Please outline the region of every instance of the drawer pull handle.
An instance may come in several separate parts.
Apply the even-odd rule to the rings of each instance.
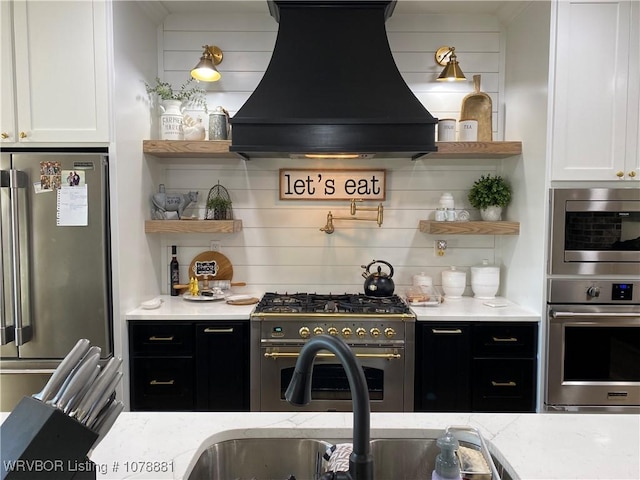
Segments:
[[[462,334],[462,330],[460,329],[450,329],[452,330],[446,329],[440,329],[432,328],[432,333],[437,334]]]
[[[175,381],[175,380],[171,379],[173,380],[164,381],[152,380],[150,381],[150,385],[174,385]]]
[[[174,336],[173,335],[165,337],[155,336],[156,335],[149,337],[149,340],[152,341],[172,341],[174,340]]]
[[[204,333],[233,333],[235,328],[231,327],[229,328],[206,328],[204,329]]]
[[[501,382],[491,381],[492,386],[495,387],[515,387],[517,386],[516,382],[512,381],[506,382]]]
[[[502,338],[493,336],[492,339],[495,342],[509,342],[513,343],[514,342],[518,342],[518,339],[515,337],[510,337]]]

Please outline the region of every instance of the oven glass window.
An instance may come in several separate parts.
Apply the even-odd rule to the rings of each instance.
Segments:
[[[565,251],[640,251],[640,212],[604,212],[600,211],[588,212],[582,211],[578,212],[565,212]]]
[[[566,326],[565,331],[564,381],[629,381],[640,382],[640,327],[588,327]]]
[[[313,369],[311,398],[314,400],[351,400],[351,396],[348,379],[343,367],[339,364],[324,364],[320,365],[314,365]],[[384,370],[370,367],[362,367],[364,372],[368,387],[370,400],[383,400]],[[294,367],[281,369],[281,380],[280,387],[281,399],[285,399],[285,392],[290,382],[294,371]]]

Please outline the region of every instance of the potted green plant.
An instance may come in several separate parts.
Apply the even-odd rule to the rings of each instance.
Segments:
[[[195,106],[200,107],[204,107],[205,113],[207,110],[206,93],[204,89],[192,84],[195,80],[191,77],[176,90],[173,87],[170,83],[161,81],[159,77],[155,77],[155,85],[151,85],[145,82],[146,91],[151,96],[155,94],[159,97],[162,102],[167,101],[178,101],[183,105]]]
[[[223,220],[230,219],[231,215],[231,208],[232,204],[231,200],[224,198],[220,196],[211,197],[207,202],[208,216],[206,217],[210,220],[211,212],[213,212],[213,220]]]
[[[475,181],[468,195],[468,200],[473,207],[479,209],[483,220],[492,221],[496,221],[501,220],[502,209],[510,203],[511,197],[511,189],[508,183],[499,175],[492,176],[490,175],[482,175],[479,179]]]

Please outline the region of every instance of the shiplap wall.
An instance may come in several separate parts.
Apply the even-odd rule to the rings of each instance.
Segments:
[[[198,190],[200,200],[189,212],[202,218],[208,190],[218,181],[230,191],[235,218],[243,220],[243,231],[236,234],[212,235],[188,234],[162,236],[162,283],[165,293],[168,289],[169,245],[177,244],[182,279],[186,281],[189,262],[197,254],[209,248],[211,240],[220,240],[222,253],[229,257],[234,267],[234,280],[248,282],[245,291],[283,291],[354,292],[362,289],[361,265],[382,258],[393,265],[398,294],[410,283],[413,275],[422,272],[432,275],[436,284],[441,284],[440,272],[451,265],[467,270],[485,258],[500,265],[500,239],[493,236],[431,236],[418,231],[418,220],[432,218],[440,196],[445,191],[452,192],[458,209],[468,209],[474,219],[479,217],[466,200],[468,189],[481,174],[500,172],[501,161],[377,159],[347,162],[318,162],[283,159],[263,159],[246,162],[231,157],[223,160],[179,160],[158,162],[159,177],[169,191]],[[502,140],[501,87],[503,80],[503,35],[497,17],[483,15],[396,15],[387,22],[389,41],[399,69],[410,87],[431,113],[437,118],[458,118],[462,98],[473,90],[472,75],[482,74],[482,90],[492,96],[494,140]],[[218,83],[206,84],[209,106],[223,105],[233,116],[256,86],[268,64],[276,38],[277,24],[268,14],[237,15],[227,13],[218,15],[170,15],[160,28],[159,76],[175,85],[183,84],[201,53],[201,44],[216,44],[224,51],[224,62],[218,67],[223,77]],[[278,196],[278,168],[302,167],[306,168],[381,167],[387,168],[387,190],[383,226],[379,229],[374,222],[335,221],[335,234],[328,235],[320,231],[330,210],[336,215],[348,214],[348,202],[279,201]],[[434,63],[434,52],[442,45],[455,45],[459,62],[469,81],[464,83],[439,83],[434,80],[443,68]],[[443,257],[435,255],[433,246],[436,239],[446,239],[449,247]]]

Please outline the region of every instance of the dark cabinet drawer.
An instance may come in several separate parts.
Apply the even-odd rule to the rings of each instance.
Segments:
[[[490,324],[474,324],[473,329],[473,358],[498,357],[521,358],[535,358],[537,349],[537,324],[516,324],[492,323]]]
[[[153,323],[142,322],[130,324],[131,351],[134,355],[151,356],[160,354],[181,355],[192,355],[194,348],[194,340],[193,325],[189,323],[183,324]]]
[[[513,359],[506,361],[499,359],[477,359],[473,361],[472,375],[473,383],[472,410],[482,412],[535,412],[535,359]]]
[[[139,410],[167,411],[184,410],[193,410],[195,405],[194,378],[194,363],[193,358],[174,357],[170,358],[148,358],[136,358],[131,370],[132,374],[131,385],[132,409]]]

